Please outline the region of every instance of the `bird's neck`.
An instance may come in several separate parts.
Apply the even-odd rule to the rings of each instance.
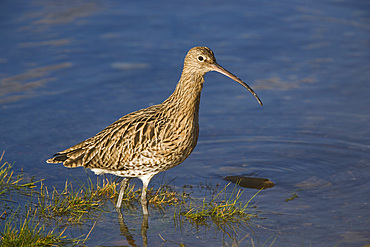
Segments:
[[[188,72],[184,70],[180,79],[174,91],[170,97],[165,101],[169,104],[171,108],[177,111],[176,115],[177,114],[181,114],[179,115],[185,114],[193,117],[198,118],[200,100],[201,92],[203,87],[204,77],[203,75],[199,75],[195,73]]]

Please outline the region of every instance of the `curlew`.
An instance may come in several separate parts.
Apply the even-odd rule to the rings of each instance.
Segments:
[[[141,200],[144,215],[148,215],[147,187],[152,177],[160,172],[170,169],[180,164],[191,154],[197,143],[199,130],[198,119],[200,99],[205,74],[210,71],[216,71],[236,81],[251,92],[261,105],[263,104],[255,92],[245,83],[237,77],[216,63],[213,51],[206,47],[195,47],[190,49],[185,58],[181,77],[174,91],[163,103],[133,112],[122,117],[94,136],[61,152],[56,153],[53,158],[47,160],[47,163],[63,163],[65,167],[73,168],[82,166],[90,169],[96,174],[110,173],[124,178],[121,183],[116,207],[120,209],[126,187],[130,179],[139,178],[143,184]]]

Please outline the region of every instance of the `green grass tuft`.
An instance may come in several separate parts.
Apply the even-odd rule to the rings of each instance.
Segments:
[[[82,240],[76,239],[68,239],[63,235],[64,231],[57,233],[53,230],[45,231],[45,226],[40,224],[39,220],[37,219],[28,211],[23,219],[17,220],[14,214],[5,221],[5,225],[0,234],[0,245],[6,247],[21,246],[64,246],[72,244],[74,245],[78,244],[82,242]]]
[[[105,201],[112,197],[115,192],[115,183],[111,183],[108,181],[103,182],[102,186],[98,180],[96,186],[90,179],[88,185],[78,186],[76,190],[72,183],[67,181],[66,182],[63,190],[59,191],[54,187],[48,190],[47,186],[42,183],[39,192],[37,206],[39,215],[46,219],[54,220],[58,219],[59,222],[63,222],[67,224],[81,224],[84,220],[89,219],[95,216],[97,212],[100,212],[104,209]]]
[[[246,203],[240,202],[240,197],[242,196],[243,190],[234,188],[232,192],[228,198],[226,197],[226,188],[231,184],[228,184],[217,194],[213,197],[211,201],[207,202],[205,198],[203,199],[202,203],[199,207],[194,203],[191,202],[185,209],[185,211],[180,211],[180,215],[186,218],[196,224],[207,224],[207,220],[210,219],[218,225],[226,222],[229,223],[237,223],[249,220],[252,217],[256,217],[255,215],[249,212],[249,202],[261,191],[259,191],[251,198]],[[222,193],[225,195],[223,199],[220,198]],[[175,216],[176,218],[176,211]]]
[[[35,182],[22,183],[23,178],[23,174],[20,174],[16,176],[14,176],[14,172],[12,169],[13,165],[7,162],[4,162],[0,167],[0,196],[7,193],[12,191],[16,191],[19,193],[31,193],[28,189],[36,187]],[[0,158],[0,162],[2,162],[2,157],[3,159],[4,152],[3,152]]]

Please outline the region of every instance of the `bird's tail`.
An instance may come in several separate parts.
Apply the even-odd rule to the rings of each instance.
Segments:
[[[64,166],[71,168],[80,167],[78,166],[83,166],[83,161],[84,153],[83,149],[79,148],[72,151],[67,152],[63,151],[55,154],[53,158],[48,159],[46,162],[49,163],[63,163]]]
[[[62,163],[69,158],[68,157],[66,154],[62,154],[58,153],[56,154],[55,154],[53,158],[48,159],[46,162],[49,163]]]

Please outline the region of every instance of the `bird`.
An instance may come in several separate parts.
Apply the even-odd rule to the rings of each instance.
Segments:
[[[97,175],[107,173],[125,178],[121,181],[119,195],[116,204],[117,209],[121,208],[122,199],[130,179],[138,178],[142,181],[141,202],[143,215],[148,215],[148,206],[147,191],[150,180],[157,174],[179,165],[190,155],[197,143],[199,132],[199,109],[201,93],[203,86],[205,73],[212,71],[216,71],[239,83],[253,95],[262,107],[262,102],[256,93],[244,82],[218,64],[212,50],[204,46],[199,46],[190,49],[185,57],[181,76],[172,94],[160,104],[154,105],[125,115],[92,137],[58,153],[45,162],[50,163],[62,163],[67,168],[84,167],[90,169]]]

